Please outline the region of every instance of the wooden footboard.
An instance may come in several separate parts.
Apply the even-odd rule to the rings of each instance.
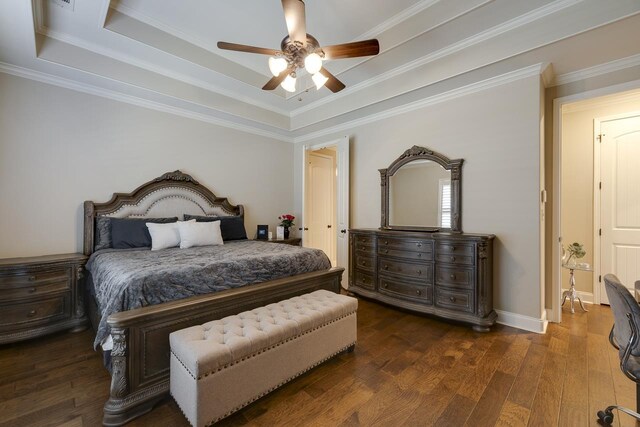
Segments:
[[[333,268],[329,270],[308,273],[249,286],[132,310],[111,315],[108,320],[113,340],[113,348],[111,352],[112,366],[112,378],[110,396],[104,407],[104,426],[119,426],[149,411],[161,399],[168,395],[170,351],[168,336],[174,331],[262,306],[319,289],[325,289],[335,292],[340,292],[340,285],[343,268]]]

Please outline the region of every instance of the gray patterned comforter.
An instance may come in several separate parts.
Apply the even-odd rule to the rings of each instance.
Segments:
[[[265,242],[244,240],[227,242],[223,245],[199,247],[184,249],[175,248],[153,251],[147,249],[106,249],[95,252],[86,265],[93,278],[96,297],[101,313],[101,318],[94,346],[100,345],[110,333],[106,319],[114,313],[198,295],[205,294],[314,271],[331,268],[330,262],[324,252],[319,250]]]

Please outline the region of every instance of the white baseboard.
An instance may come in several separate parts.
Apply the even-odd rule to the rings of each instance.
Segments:
[[[546,333],[548,323],[547,318],[546,311],[543,313],[541,318],[537,318],[500,310],[495,310],[498,315],[497,323],[533,332],[542,334]]]
[[[594,296],[592,292],[577,291],[577,295],[581,299],[583,303],[594,304]],[[565,292],[569,289],[564,289],[561,291]],[[562,303],[562,301],[559,302]],[[568,303],[569,302],[565,303],[568,304]]]

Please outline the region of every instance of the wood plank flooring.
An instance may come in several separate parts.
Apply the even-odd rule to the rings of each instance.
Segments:
[[[220,425],[293,426],[574,426],[597,425],[596,411],[616,402],[634,408],[635,386],[620,372],[617,352],[609,345],[607,337],[613,321],[609,307],[589,306],[590,312],[564,313],[563,324],[550,324],[547,335],[540,335],[498,325],[488,334],[475,333],[470,328],[412,314],[361,299],[358,315],[358,343],[354,353],[340,355],[224,420]],[[97,426],[101,424],[102,407],[108,396],[109,376],[102,367],[100,355],[92,350],[93,333],[87,331],[76,334],[63,333],[12,345],[0,346],[0,426]],[[130,426],[184,426],[189,425],[172,399],[166,399],[150,413],[132,422]],[[628,415],[615,413],[615,426],[631,426],[636,424]]]

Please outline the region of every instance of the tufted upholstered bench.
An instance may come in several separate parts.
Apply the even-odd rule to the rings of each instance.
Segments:
[[[313,292],[249,311],[171,333],[170,392],[190,423],[195,426],[209,425],[225,417],[326,360],[346,350],[353,350],[356,340],[356,321],[357,299],[323,290]]]

